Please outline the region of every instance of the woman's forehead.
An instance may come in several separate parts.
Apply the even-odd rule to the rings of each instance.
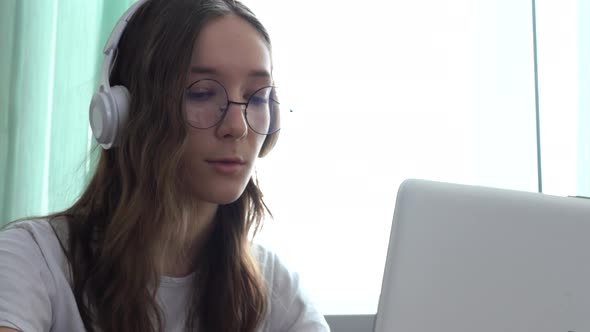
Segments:
[[[239,17],[231,15],[210,21],[201,31],[193,47],[190,72],[194,74],[212,74],[231,77],[238,76],[270,77],[271,65],[271,58],[269,48],[260,34],[250,23]]]

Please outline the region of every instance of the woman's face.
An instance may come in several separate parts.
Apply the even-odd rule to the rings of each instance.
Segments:
[[[202,29],[194,45],[188,79],[186,83],[187,88],[197,81],[204,80],[187,91],[184,102],[184,116],[199,120],[197,115],[201,103],[208,99],[225,100],[224,93],[221,86],[225,88],[229,100],[236,102],[247,102],[252,94],[262,87],[272,85],[271,72],[271,58],[269,49],[256,29],[244,20],[236,16],[226,16],[210,22]],[[197,129],[187,123],[188,145],[185,156],[186,164],[185,180],[195,198],[201,201],[217,204],[228,204],[238,199],[243,192],[250,178],[256,160],[266,136],[258,134],[250,129],[244,116],[244,106],[231,104],[220,123],[205,129]],[[221,106],[216,109],[223,114]],[[217,102],[222,106],[223,102]]]

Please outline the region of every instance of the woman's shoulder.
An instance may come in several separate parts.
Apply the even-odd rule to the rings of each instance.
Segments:
[[[23,219],[12,222],[5,225],[0,229],[0,235],[7,232],[10,234],[23,233],[27,233],[34,238],[47,236],[50,234],[54,233],[51,222],[49,218],[35,218],[31,219]]]
[[[257,262],[261,273],[270,285],[276,284],[277,281],[286,281],[289,279],[298,279],[297,273],[286,265],[282,259],[272,250],[260,244],[253,243],[251,247],[253,256]]]
[[[61,243],[65,243],[67,236],[67,225],[66,220],[62,217],[56,217],[54,218],[39,218],[20,220],[10,223],[1,228],[0,229],[0,234],[5,238],[9,238],[13,236],[29,236],[33,242],[33,243],[28,242],[28,244],[39,246],[42,251],[46,249],[52,250],[57,249],[62,249]],[[58,248],[54,247],[57,243]]]
[[[266,247],[258,243],[251,243],[251,252],[253,256],[258,263],[261,268],[267,265],[272,265],[278,258],[274,252]]]
[[[269,296],[269,309],[268,318],[262,331],[306,331],[323,332],[330,330],[323,316],[316,308],[314,303],[308,295],[302,284],[298,273],[287,265],[275,252],[259,244],[252,244],[252,251],[253,255],[257,260],[259,265],[260,271],[265,279]]]
[[[34,219],[14,222],[0,229],[0,284],[0,316],[0,326],[8,326],[26,331],[47,331],[53,323],[53,314],[59,310],[51,306],[55,299],[64,294],[61,286],[67,287],[67,268],[65,257],[51,224],[45,219]]]
[[[22,257],[29,261],[36,263],[38,268],[45,267],[53,274],[67,274],[68,266],[64,245],[66,245],[65,238],[67,231],[67,225],[65,221],[60,219],[36,218],[38,219],[21,220],[8,224],[0,230],[0,245],[5,255],[8,253],[15,257]]]
[[[269,292],[274,296],[278,296],[283,298],[293,296],[299,291],[299,275],[293,269],[289,268],[275,252],[259,244],[252,244],[251,248],[253,257],[257,261],[260,272],[265,280]]]

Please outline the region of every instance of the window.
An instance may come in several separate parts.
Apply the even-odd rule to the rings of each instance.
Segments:
[[[325,314],[372,314],[376,311],[397,188],[403,179],[411,177],[530,191],[537,191],[537,176],[535,92],[531,2],[522,0],[476,1],[469,0],[367,1],[362,3],[337,1],[275,1],[252,0],[246,1],[266,24],[273,40],[277,85],[291,92],[295,111],[282,132],[276,150],[258,164],[261,187],[276,220],[267,222],[259,241],[275,250],[300,272],[309,290]]]
[[[590,2],[586,0],[566,0],[557,2],[545,0],[536,1],[538,59],[540,130],[541,135],[542,157],[543,191],[550,194],[590,196],[590,94],[590,22]]]

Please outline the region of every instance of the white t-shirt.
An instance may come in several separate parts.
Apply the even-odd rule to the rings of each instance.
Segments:
[[[27,332],[50,332],[85,331],[73,294],[68,262],[51,225],[45,220],[18,222],[0,232],[0,326],[9,327]],[[268,313],[258,331],[263,332],[323,332],[330,330],[324,318],[301,290],[297,274],[289,271],[273,253],[258,245],[253,245],[253,252],[267,285],[268,294]],[[193,274],[182,278],[161,277],[160,286],[157,292],[157,300],[164,314],[165,331],[183,331]]]

